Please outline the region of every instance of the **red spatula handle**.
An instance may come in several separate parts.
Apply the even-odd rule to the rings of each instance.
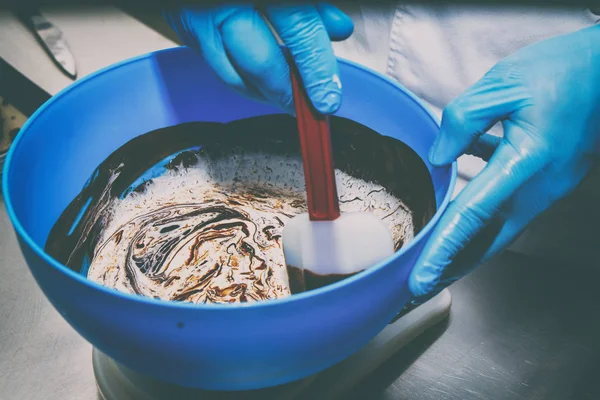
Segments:
[[[288,57],[290,67],[292,88],[299,134],[307,196],[307,203],[310,220],[317,221],[329,221],[334,220],[340,216],[340,212],[336,184],[328,116],[320,114],[312,105],[302,85],[300,76],[292,60]]]

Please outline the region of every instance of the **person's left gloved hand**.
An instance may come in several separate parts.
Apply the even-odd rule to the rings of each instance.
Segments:
[[[319,2],[314,4],[274,4],[258,8],[251,4],[210,6],[189,6],[169,8],[163,11],[164,17],[185,45],[197,50],[221,80],[231,87],[252,98],[279,106],[290,113],[294,112],[288,61],[268,25],[267,20],[287,48],[297,67],[308,96],[317,110],[324,114],[334,113],[340,108],[342,91],[337,61],[330,41],[344,40],[352,34],[354,27],[352,20],[344,13],[333,5]]]
[[[553,38],[525,47],[495,65],[483,78],[448,105],[443,112],[440,133],[430,153],[430,161],[435,165],[448,165],[465,152],[490,160],[483,171],[470,182],[449,206],[434,230],[410,276],[409,286],[418,303],[435,294],[508,246],[530,222],[557,201],[573,191],[600,157],[600,26],[594,26],[574,33]],[[504,138],[498,138],[486,133],[496,122],[503,122]]]

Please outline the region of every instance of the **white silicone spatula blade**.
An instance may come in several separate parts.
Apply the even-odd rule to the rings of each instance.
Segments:
[[[283,248],[290,281],[290,287],[293,293],[314,289],[340,280],[367,269],[382,261],[394,253],[394,244],[390,233],[386,225],[375,215],[365,212],[355,212],[353,213],[343,213],[336,219],[332,221],[311,221],[307,213],[296,216],[287,223],[283,230]]]

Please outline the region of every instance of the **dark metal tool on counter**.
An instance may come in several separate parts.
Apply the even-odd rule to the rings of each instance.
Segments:
[[[44,17],[38,9],[34,7],[29,7],[21,5],[15,11],[20,20],[31,30],[45,50],[62,72],[68,76],[73,80],[77,78],[77,70],[75,60],[64,37],[63,32],[54,24]]]

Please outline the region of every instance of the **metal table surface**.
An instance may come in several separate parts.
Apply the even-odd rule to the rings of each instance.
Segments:
[[[597,382],[600,370],[600,298],[597,293],[600,270],[578,266],[577,274],[566,274],[569,267],[538,262],[517,254],[507,252],[451,287],[453,302],[450,318],[407,346],[352,392],[355,399],[409,399],[413,400],[476,399],[579,400],[600,398],[600,386]],[[21,253],[0,196],[0,400],[91,400],[97,397],[91,362],[91,347],[60,316],[45,298],[30,274]]]

